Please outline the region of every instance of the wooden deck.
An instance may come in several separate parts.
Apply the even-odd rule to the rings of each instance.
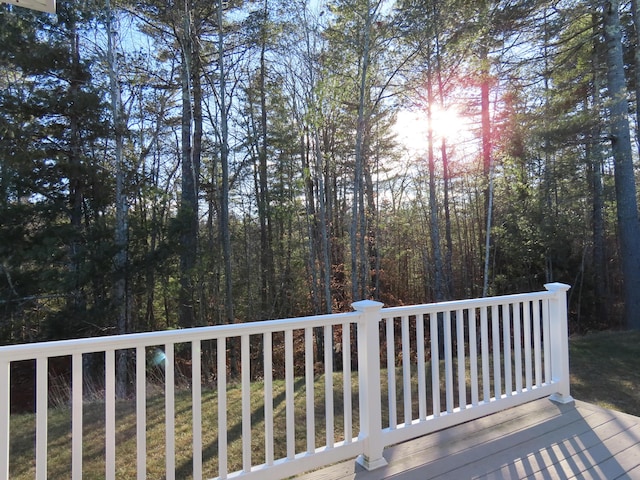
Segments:
[[[640,479],[640,418],[577,401],[573,404],[561,405],[542,399],[486,417],[388,448],[384,453],[389,465],[374,471],[366,471],[352,460],[335,465],[298,477],[299,480],[338,480],[343,479],[366,480],[392,479],[399,480],[448,479],[454,480],[475,479],[568,479],[572,478],[610,480],[617,479]]]

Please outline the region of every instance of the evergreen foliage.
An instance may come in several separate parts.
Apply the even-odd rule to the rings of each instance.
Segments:
[[[547,281],[570,283],[571,328],[578,331],[640,325],[629,298],[640,273],[633,263],[640,239],[632,233],[638,222],[632,142],[621,151],[619,139],[638,142],[637,129],[625,125],[635,113],[638,39],[631,4],[574,1],[464,2],[453,0],[230,1],[112,2],[114,50],[122,109],[118,131],[111,103],[105,5],[98,2],[58,2],[57,16],[0,4],[0,344],[345,311],[352,301],[371,297],[392,305],[541,289]],[[408,145],[395,121],[408,111],[416,115]],[[458,125],[443,125],[438,112],[456,109]],[[116,236],[126,206],[125,236]],[[113,283],[124,278],[124,287],[117,294]]]

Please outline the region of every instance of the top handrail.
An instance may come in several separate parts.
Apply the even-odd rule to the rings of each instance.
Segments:
[[[541,291],[535,292],[515,294],[458,300],[416,305],[383,308],[383,318],[396,317],[419,314],[432,313],[437,313],[443,311],[469,308],[474,307],[482,307],[505,303],[511,303],[529,300],[542,300],[551,298],[556,294],[551,291]]]
[[[363,313],[356,311],[352,312],[252,322],[137,333],[64,340],[0,346],[0,360],[17,361],[47,357],[66,356],[73,353],[80,354],[131,348],[139,346],[155,346],[170,343],[184,343],[200,340],[214,340],[220,338],[278,332],[295,328],[311,328],[348,322],[355,323]],[[459,309],[484,307],[508,302],[510,303],[531,300],[541,300],[551,298],[556,294],[552,291],[535,292],[458,300],[416,305],[382,308],[381,317],[386,318],[434,313]]]
[[[354,323],[360,318],[361,312],[348,312],[347,313],[333,314],[232,324],[198,327],[191,328],[85,338],[0,346],[0,360],[17,361],[48,357],[67,356],[74,353],[80,354],[132,348],[139,346],[156,346],[171,343],[186,343],[199,340],[212,340],[231,337],[249,335],[257,335],[270,332],[276,332],[298,328],[309,328],[340,324],[347,322]]]

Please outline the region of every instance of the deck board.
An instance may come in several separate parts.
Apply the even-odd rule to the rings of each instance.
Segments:
[[[445,480],[480,479],[485,480],[538,478],[543,479],[640,479],[640,418],[577,401],[573,404],[561,405],[542,399],[387,448],[384,455],[389,465],[373,471],[367,471],[351,460],[297,477],[298,480],[423,480],[430,479]]]

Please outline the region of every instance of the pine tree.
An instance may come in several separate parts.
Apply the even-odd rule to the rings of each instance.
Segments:
[[[95,145],[106,138],[105,107],[93,81],[88,50],[83,47],[83,28],[91,21],[93,12],[80,10],[73,5],[62,3],[58,5],[57,22],[49,15],[4,6],[0,7],[2,61],[11,75],[0,96],[2,123],[2,152],[3,218],[15,220],[3,224],[2,231],[11,238],[2,259],[11,307],[27,308],[46,301],[51,313],[35,334],[58,338],[74,336],[94,330],[87,321],[87,310],[94,309],[94,325],[107,316],[107,276],[110,269],[100,267],[108,262],[103,254],[105,226],[100,218],[110,200],[106,186],[112,182],[95,151]]]

